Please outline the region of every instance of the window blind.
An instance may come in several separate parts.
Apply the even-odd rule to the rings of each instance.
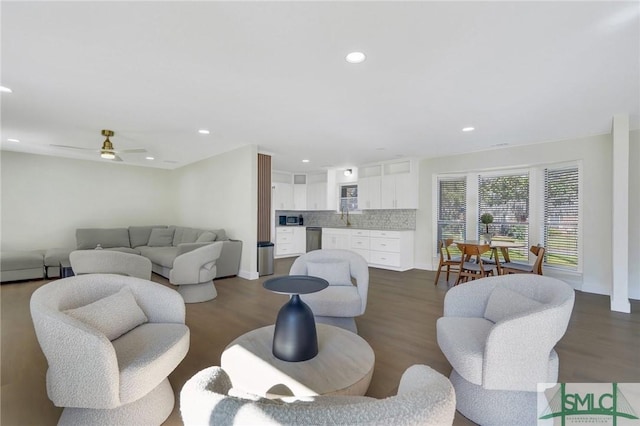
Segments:
[[[545,264],[573,270],[578,270],[578,232],[579,210],[579,178],[577,166],[553,169],[549,168],[545,169],[544,214],[544,228]]]
[[[478,180],[478,238],[487,231],[487,226],[480,221],[480,217],[487,212],[493,216],[493,223],[488,225],[488,232],[495,236],[500,236],[512,238],[523,243],[527,247],[522,249],[510,249],[511,259],[523,260],[528,258],[529,234],[529,173],[522,174],[496,175],[489,176],[479,175]]]
[[[466,177],[457,177],[455,178],[438,178],[438,208],[437,239],[438,241],[444,238],[451,238],[455,240],[466,240]]]

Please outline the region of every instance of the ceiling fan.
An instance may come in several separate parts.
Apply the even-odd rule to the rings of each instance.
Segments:
[[[116,161],[124,161],[116,154],[131,153],[142,153],[146,152],[146,149],[135,149],[119,150],[115,150],[112,143],[109,138],[115,135],[112,130],[105,130],[107,129],[101,131],[101,134],[106,137],[105,141],[103,142],[102,147],[98,150],[88,148],[72,146],[51,144],[51,146],[70,149],[84,150],[88,150],[96,152],[99,152],[101,157],[105,159]]]

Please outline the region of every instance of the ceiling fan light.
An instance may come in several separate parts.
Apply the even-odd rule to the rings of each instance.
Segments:
[[[115,154],[111,152],[101,152],[101,158],[106,159],[112,160],[115,159]]]

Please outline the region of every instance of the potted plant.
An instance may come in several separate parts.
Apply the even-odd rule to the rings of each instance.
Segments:
[[[491,238],[491,235],[489,231],[489,224],[493,223],[494,218],[493,218],[492,214],[488,213],[485,213],[480,216],[480,220],[485,226],[485,232],[483,235],[484,240],[488,242],[490,242]]]

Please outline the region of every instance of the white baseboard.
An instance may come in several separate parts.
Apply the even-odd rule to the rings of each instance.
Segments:
[[[416,263],[414,266],[415,269],[431,271],[434,271],[433,265],[428,263]]]
[[[258,272],[248,271],[244,270],[240,270],[238,274],[239,277],[249,280],[255,280],[259,278]]]

